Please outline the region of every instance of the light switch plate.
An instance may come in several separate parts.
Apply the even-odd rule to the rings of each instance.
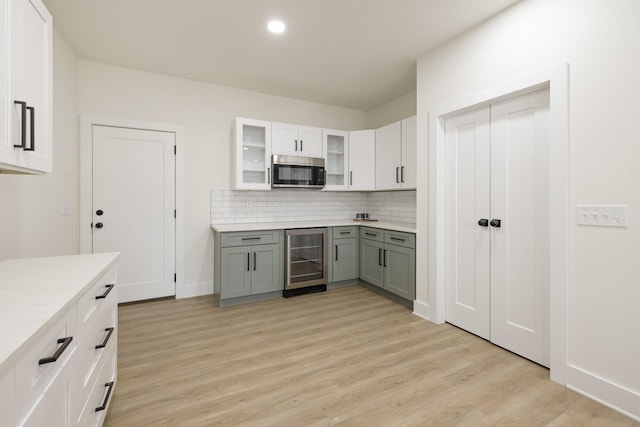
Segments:
[[[627,227],[627,205],[576,205],[576,220],[578,225],[602,226],[609,227]]]

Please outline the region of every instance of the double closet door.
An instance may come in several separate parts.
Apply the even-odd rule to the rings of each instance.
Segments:
[[[544,366],[549,366],[549,191],[551,183],[549,177],[550,151],[548,126],[549,114],[549,90],[543,89],[452,116],[446,120],[446,159],[445,200],[446,220],[445,319],[451,323]]]

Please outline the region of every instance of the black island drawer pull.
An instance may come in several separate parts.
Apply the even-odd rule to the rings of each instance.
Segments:
[[[262,238],[260,237],[244,237],[240,240],[244,241],[253,240],[259,240]]]
[[[113,380],[112,382],[105,383],[105,387],[108,387],[108,389],[104,400],[101,406],[95,408],[95,412],[99,412],[105,410],[109,400],[110,395],[112,391],[114,384]]]
[[[114,327],[110,327],[105,329],[105,332],[107,332],[107,334],[103,342],[102,343],[95,346],[95,349],[99,349],[104,348],[106,347],[109,340],[115,328]]]
[[[28,148],[24,147],[24,151],[35,151],[35,136],[34,138],[35,132],[35,107],[27,106],[26,109],[29,110],[30,114],[30,147]]]
[[[351,234],[351,231],[340,231],[340,234],[343,235],[347,234]]]
[[[399,238],[391,236],[390,239],[392,240],[404,242],[407,240],[404,238]]]
[[[27,105],[25,101],[20,101],[14,100],[14,104],[21,106],[21,145],[14,144],[14,148],[26,148],[26,113]]]
[[[364,234],[368,236],[377,237],[378,235],[377,233],[373,233],[365,232]]]
[[[56,362],[73,340],[73,337],[67,337],[65,338],[61,338],[57,340],[57,344],[62,344],[51,357],[42,358],[38,361],[39,365],[51,363]]]
[[[105,286],[107,288],[104,294],[96,296],[95,298],[96,300],[101,299],[105,299],[113,289],[115,286],[115,284],[110,284]]]

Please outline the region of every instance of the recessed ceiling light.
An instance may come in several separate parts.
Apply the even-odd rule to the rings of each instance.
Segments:
[[[267,27],[270,32],[277,34],[283,33],[284,32],[286,28],[285,24],[281,21],[277,20],[273,20],[269,22]]]

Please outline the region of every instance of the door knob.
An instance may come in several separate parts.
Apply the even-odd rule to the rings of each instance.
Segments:
[[[99,222],[95,224],[95,228],[99,229],[103,228],[103,223]]]
[[[488,227],[489,223],[489,220],[484,218],[478,220],[478,225],[484,227]]]
[[[501,226],[501,220],[499,219],[493,219],[490,221],[490,225],[493,227],[500,228]]]
[[[96,215],[99,216],[103,215],[104,211],[103,213],[103,210],[99,209],[96,211]]]

